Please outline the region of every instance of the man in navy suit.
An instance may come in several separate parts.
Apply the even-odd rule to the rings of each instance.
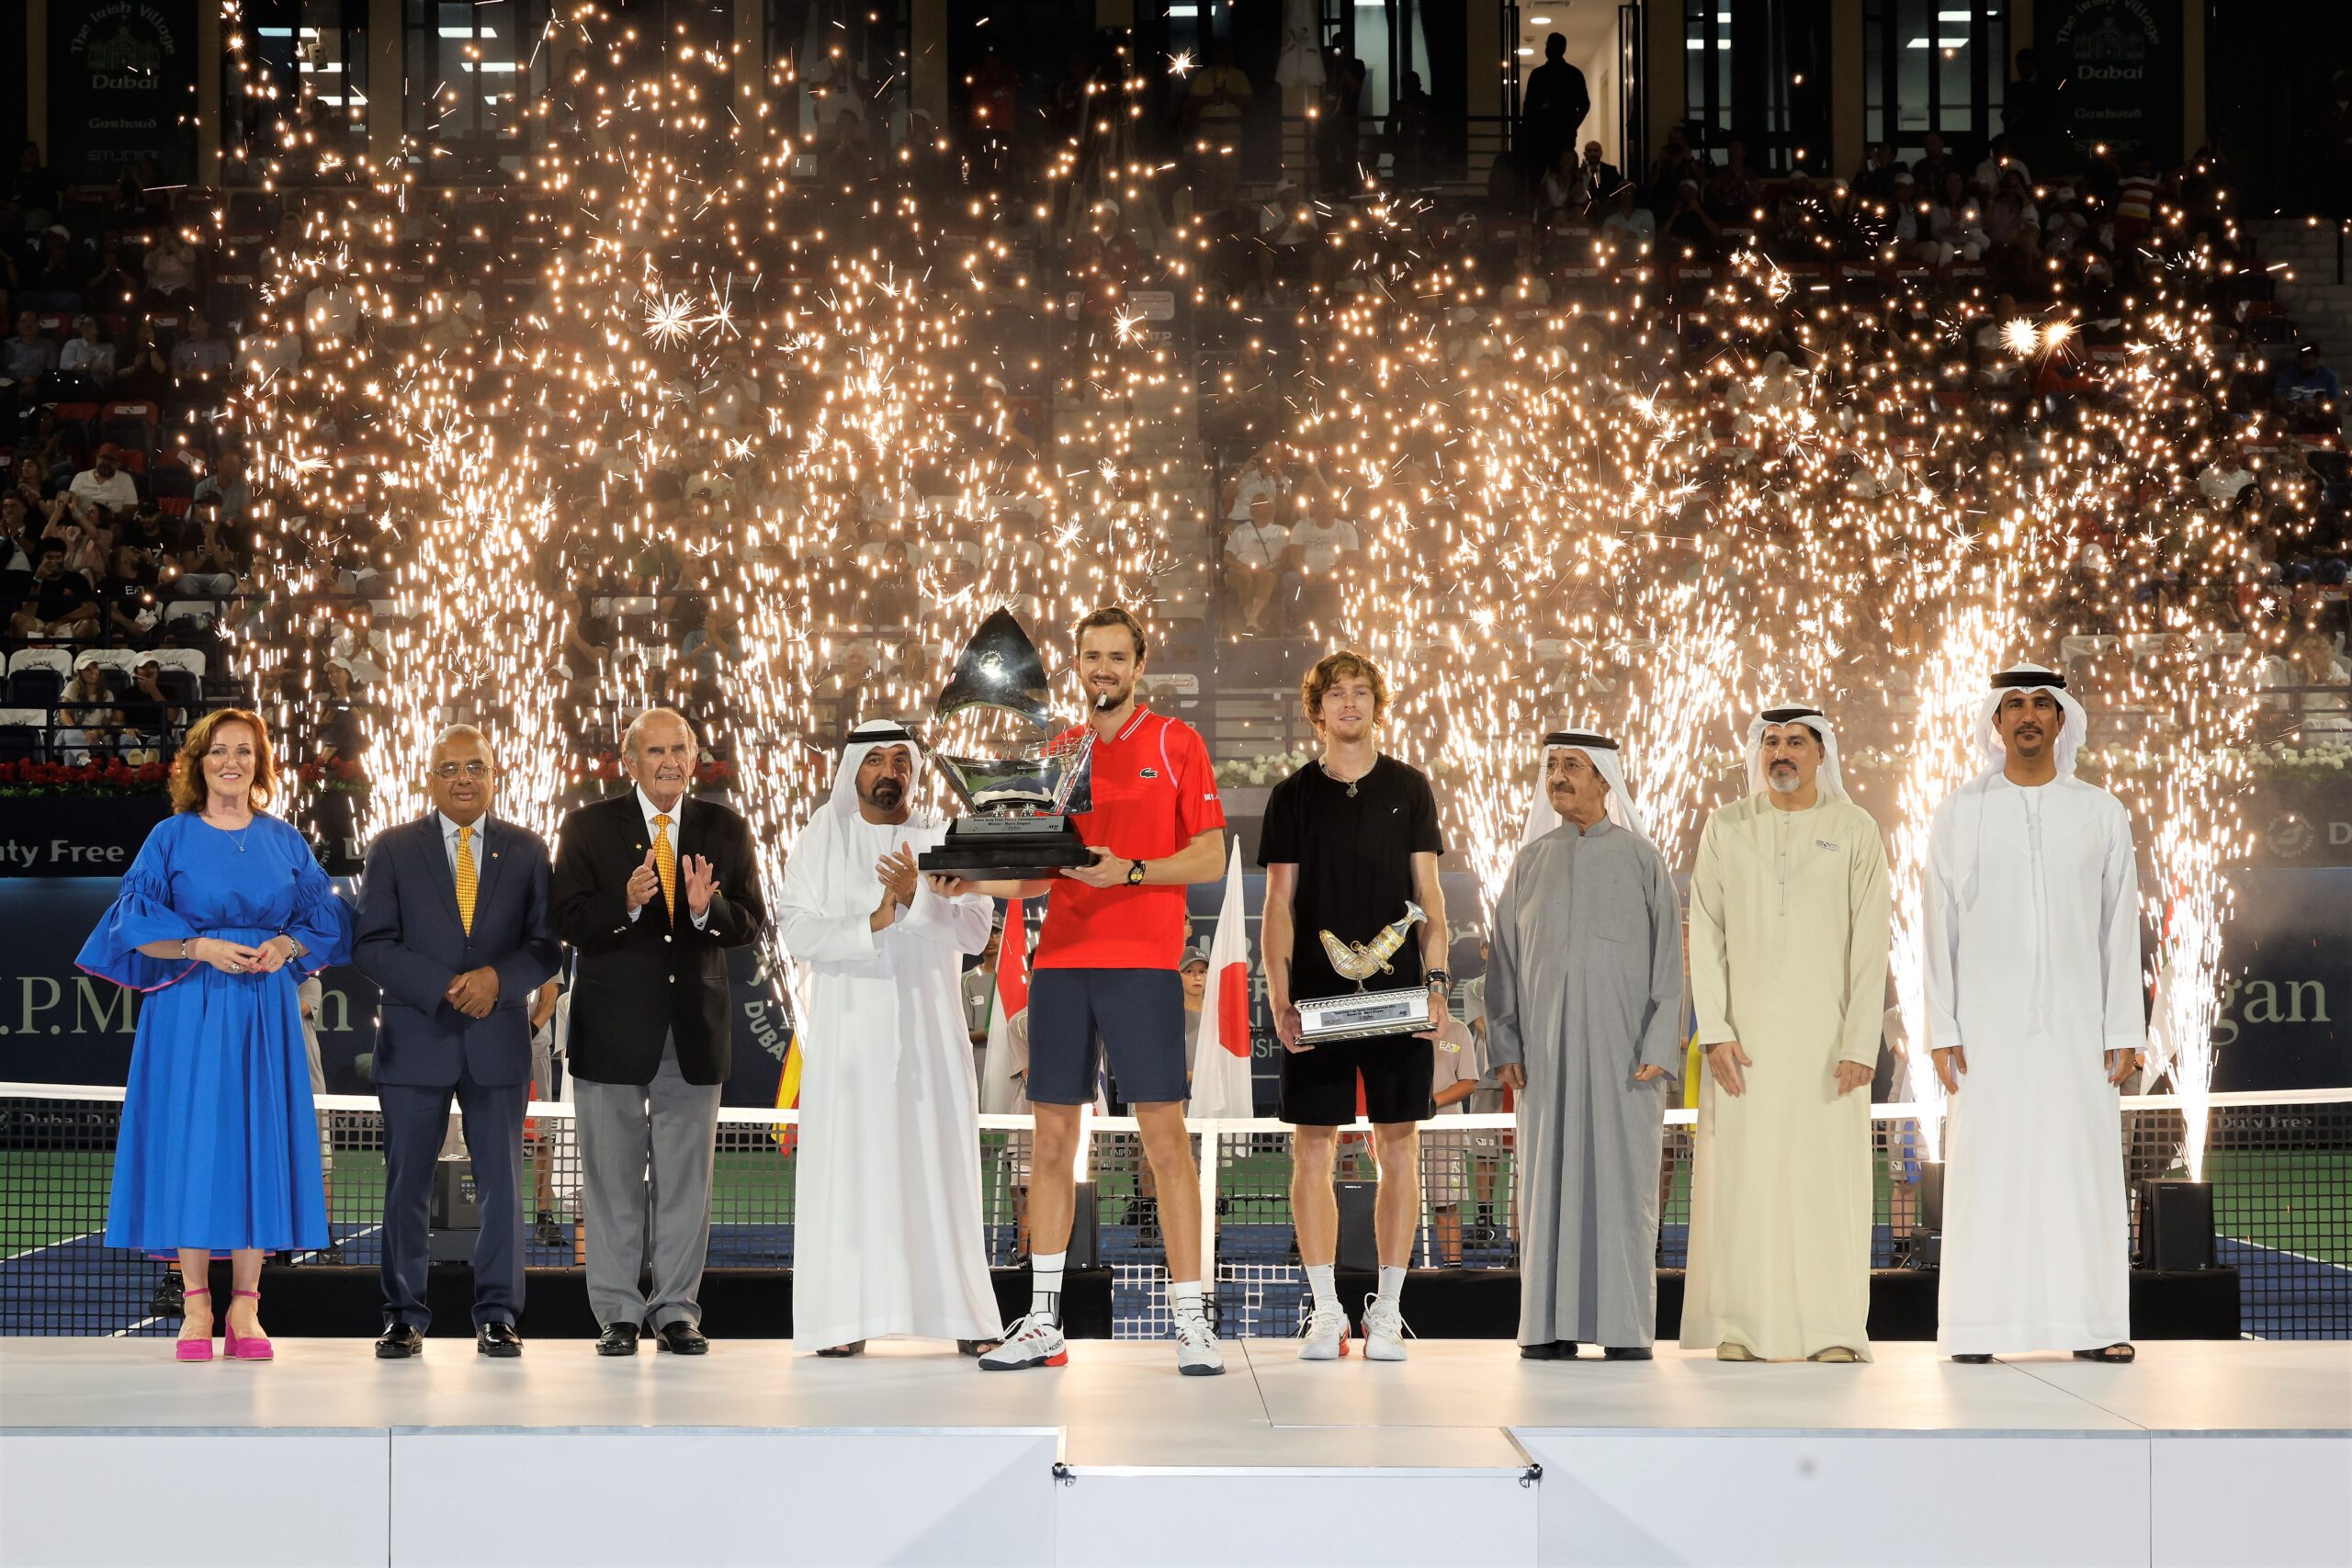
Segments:
[[[530,1005],[535,989],[558,972],[561,953],[550,908],[550,852],[537,834],[487,816],[496,780],[495,758],[481,731],[460,724],[436,738],[424,778],[434,812],[377,836],[367,855],[355,941],[356,963],[382,991],[373,1071],[384,1118],[386,1181],[381,1273],[387,1325],[376,1350],[382,1359],[417,1356],[431,1316],[424,1296],[429,1267],[428,1211],[434,1173],[454,1097],[460,1110],[481,1216],[473,1262],[477,1348],[482,1354],[509,1358],[522,1353],[515,1324],[523,1303],[522,1136],[531,1076]]]

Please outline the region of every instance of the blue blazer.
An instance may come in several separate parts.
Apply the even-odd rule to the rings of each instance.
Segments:
[[[436,813],[378,835],[366,856],[354,942],[355,963],[382,990],[373,1075],[378,1083],[427,1087],[455,1087],[462,1066],[477,1084],[498,1086],[527,1083],[531,1069],[529,1004],[533,991],[558,972],[561,952],[550,911],[550,855],[543,840],[527,830],[491,817],[478,850],[478,884],[473,930],[469,937],[459,919],[453,876]],[[487,964],[499,978],[498,1000],[487,1018],[470,1020],[442,998],[456,975]]]

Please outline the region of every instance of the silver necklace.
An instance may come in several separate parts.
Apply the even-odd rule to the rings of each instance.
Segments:
[[[249,837],[254,820],[251,817],[242,832],[222,827],[218,829],[234,840],[239,853],[246,853],[246,840]]]
[[[1334,783],[1344,783],[1346,786],[1346,794],[1349,798],[1357,798],[1362,776],[1352,780],[1342,780],[1333,773],[1327,763],[1317,758],[1317,767]]]

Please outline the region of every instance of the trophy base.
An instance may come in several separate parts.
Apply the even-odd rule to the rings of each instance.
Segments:
[[[1413,1034],[1431,1029],[1434,1021],[1426,987],[1379,991],[1361,991],[1328,998],[1295,1001],[1301,1019],[1300,1039],[1311,1044],[1392,1035]]]
[[[944,841],[917,856],[918,869],[924,873],[950,875],[974,882],[1027,880],[1051,875],[1061,868],[1091,863],[1094,854],[1060,816],[1042,818],[964,818],[951,823]]]

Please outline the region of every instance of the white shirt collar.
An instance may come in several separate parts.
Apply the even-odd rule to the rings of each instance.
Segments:
[[[440,826],[440,831],[445,842],[454,846],[461,826],[443,813],[436,811],[435,815]],[[474,829],[474,842],[479,843],[484,840],[490,823],[490,815],[486,812],[470,825]]]
[[[677,840],[677,829],[682,824],[683,812],[688,797],[682,795],[677,803],[664,814],[653,802],[640,785],[634,792],[650,836],[656,831],[654,819],[657,815],[668,815],[671,819],[671,841],[674,848]]]

